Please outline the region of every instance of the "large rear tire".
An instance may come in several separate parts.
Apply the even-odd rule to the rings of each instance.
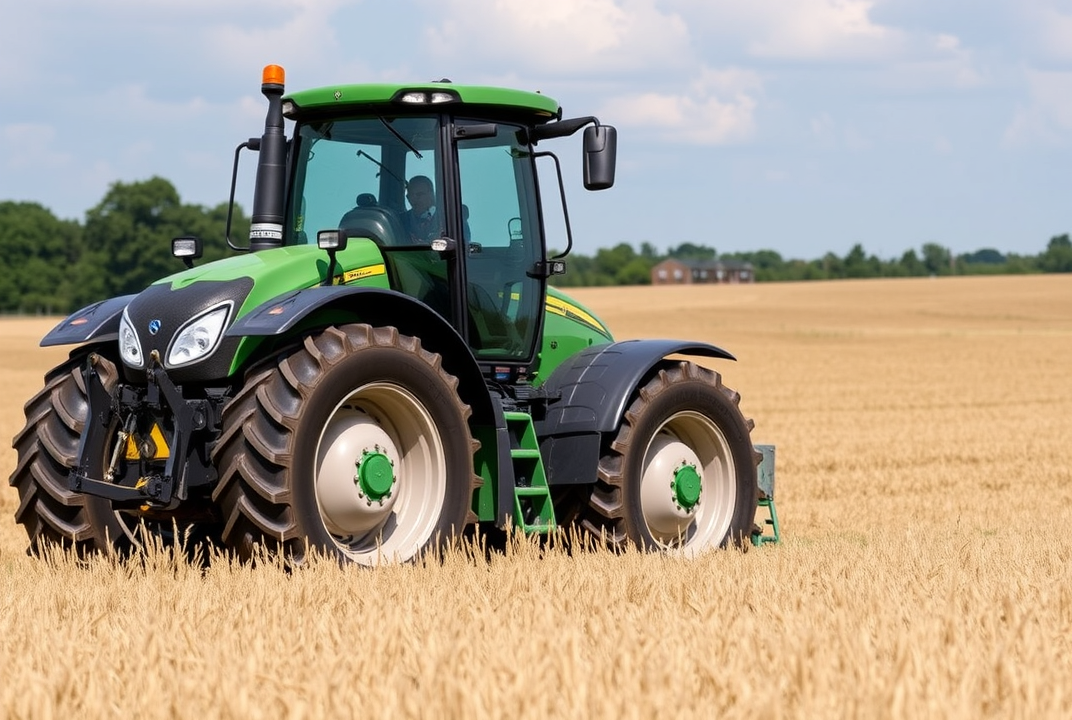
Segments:
[[[473,473],[473,455],[477,447],[467,424],[470,408],[456,395],[457,379],[442,369],[440,356],[425,350],[417,339],[399,334],[395,328],[357,324],[329,328],[306,338],[301,346],[250,371],[243,389],[224,410],[222,434],[212,455],[221,477],[214,496],[224,516],[223,542],[248,558],[259,543],[300,563],[308,547],[362,565],[411,560],[462,532],[474,518],[470,501],[480,479]]]
[[[738,394],[722,385],[720,375],[687,361],[660,370],[640,391],[622,418],[617,434],[599,463],[598,474],[581,527],[616,550],[631,544],[643,549],[682,552],[690,556],[709,548],[743,543],[750,537],[757,504],[757,457],[750,439],[751,422],[740,414]]]
[[[25,404],[26,426],[14,437],[13,446],[17,452],[17,464],[8,482],[18,490],[20,501],[15,514],[16,521],[24,526],[29,538],[29,551],[34,554],[47,545],[58,545],[72,549],[82,555],[94,552],[110,552],[130,547],[130,538],[106,499],[75,493],[68,488],[68,474],[77,465],[80,437],[88,412],[87,394],[81,369],[88,353],[81,353],[46,374],[44,388]],[[115,363],[99,355],[98,370],[107,390],[113,388],[119,376]]]

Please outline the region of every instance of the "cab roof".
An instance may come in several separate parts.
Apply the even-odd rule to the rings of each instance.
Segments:
[[[415,84],[356,84],[329,86],[288,93],[283,99],[283,112],[286,117],[296,120],[330,115],[372,112],[379,114],[425,114],[431,112],[442,112],[495,119],[509,119],[530,124],[538,124],[561,119],[562,111],[557,101],[540,93],[513,89],[472,85],[461,85],[441,81]]]

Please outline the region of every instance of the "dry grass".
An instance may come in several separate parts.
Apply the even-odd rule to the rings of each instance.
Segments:
[[[1069,717],[1072,711],[1072,547],[1072,464],[1066,451],[1072,432],[1072,284],[1067,276],[849,282],[698,288],[590,289],[574,293],[622,336],[695,337],[734,351],[740,363],[712,363],[743,396],[742,408],[757,421],[755,440],[778,445],[778,505],[785,543],[748,552],[717,552],[692,561],[630,554],[540,552],[524,540],[488,563],[458,551],[438,563],[366,571],[317,562],[290,575],[268,561],[250,569],[219,558],[203,572],[159,550],[135,564],[98,560],[81,567],[61,556],[36,561],[23,556],[23,531],[11,521],[15,491],[0,492],[0,586],[0,713],[7,716],[270,717],[374,716],[461,717]],[[65,352],[32,348],[50,323],[11,319],[0,324],[0,374],[6,390],[0,405],[0,435],[9,439],[22,427],[21,405]],[[15,467],[13,450],[0,448],[3,475]]]

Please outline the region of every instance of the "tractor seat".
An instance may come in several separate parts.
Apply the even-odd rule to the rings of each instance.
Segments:
[[[339,228],[345,230],[348,237],[367,237],[382,247],[398,246],[403,244],[407,236],[397,215],[389,209],[376,205],[362,205],[362,200],[375,202],[375,198],[370,194],[358,195],[358,206],[347,212],[339,221]]]

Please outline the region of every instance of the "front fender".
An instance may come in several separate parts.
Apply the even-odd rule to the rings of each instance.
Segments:
[[[118,326],[123,311],[135,295],[131,294],[108,299],[87,306],[70,315],[53,328],[40,342],[40,346],[45,347],[72,344],[79,344],[92,340],[102,340],[113,339],[118,336]]]
[[[226,336],[281,336],[315,324],[317,316],[331,317],[324,324],[334,324],[342,317],[376,326],[393,326],[403,334],[419,338],[423,348],[441,355],[444,368],[459,380],[458,395],[472,407],[474,422],[491,423],[494,417],[490,397],[478,364],[467,344],[453,327],[429,306],[403,293],[382,288],[338,285],[307,288],[273,299],[253,309],[238,320],[225,332]]]

